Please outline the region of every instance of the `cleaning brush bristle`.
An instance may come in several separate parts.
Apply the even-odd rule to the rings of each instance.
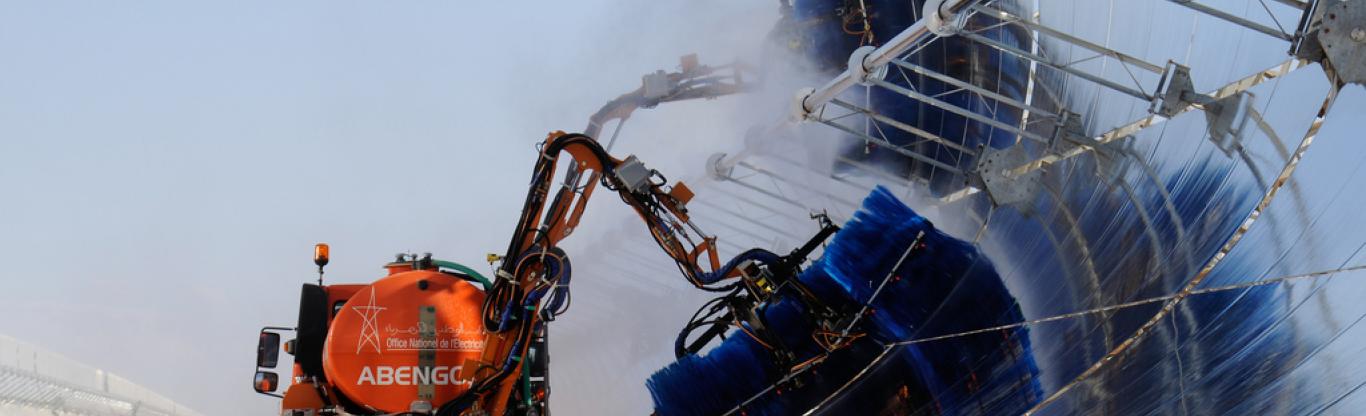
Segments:
[[[820,406],[839,408],[839,413],[879,414],[931,404],[949,415],[973,397],[992,397],[992,407],[1006,413],[1024,411],[1038,396],[1037,371],[1032,358],[1026,329],[1018,329],[914,345],[903,342],[963,330],[1018,322],[1024,318],[989,261],[971,244],[944,234],[882,187],[877,187],[863,202],[861,210],[832,238],[821,258],[795,278],[807,290],[801,295],[780,291],[755,308],[770,339],[768,344],[739,329],[704,355],[687,355],[656,373],[647,382],[658,415],[715,415],[740,410],[746,415],[789,414]],[[1027,387],[967,385],[961,381],[983,371],[1014,374],[996,380],[1023,380]],[[815,323],[816,309],[844,313],[836,328]],[[793,363],[815,363],[805,367]]]

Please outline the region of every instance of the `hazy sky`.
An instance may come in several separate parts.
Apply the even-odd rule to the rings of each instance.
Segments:
[[[679,54],[701,52],[704,62],[722,62],[757,43],[776,17],[776,1],[643,2],[602,0],[571,2],[366,2],[344,1],[244,2],[6,2],[0,9],[0,265],[0,332],[123,376],[210,415],[271,414],[278,402],[249,390],[256,332],[262,325],[294,323],[299,284],[314,278],[310,246],[319,240],[333,244],[332,281],[368,281],[380,276],[379,266],[398,251],[430,252],[471,265],[504,246],[522,199],[534,154],[533,146],[548,130],[582,130],[587,117],[607,100],[636,86],[643,72],[675,68]],[[642,114],[633,119],[626,133],[668,131],[677,137],[631,137],[620,149],[640,153],[662,170],[694,164],[705,155],[684,147],[683,139],[710,127],[692,120]],[[685,105],[681,111],[713,111]]]

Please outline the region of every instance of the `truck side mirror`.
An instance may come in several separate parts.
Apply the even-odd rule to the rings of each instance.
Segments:
[[[278,389],[278,385],[279,378],[277,373],[265,371],[259,371],[255,373],[254,382],[254,388],[258,393],[269,394],[273,393]]]
[[[260,334],[257,353],[257,366],[267,368],[275,368],[278,363],[280,343],[281,338],[280,334],[263,330]],[[257,373],[257,378],[259,382],[261,373]]]

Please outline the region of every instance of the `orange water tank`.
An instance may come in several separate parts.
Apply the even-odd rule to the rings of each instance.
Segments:
[[[429,270],[412,270],[408,268],[390,268],[392,274],[360,290],[339,308],[329,330],[323,356],[323,366],[328,380],[346,396],[357,403],[386,412],[408,412],[416,399],[438,406],[470,388],[470,380],[460,380],[461,367],[468,359],[471,363],[478,359],[484,347],[484,334],[479,316],[484,293],[469,283],[451,275]]]

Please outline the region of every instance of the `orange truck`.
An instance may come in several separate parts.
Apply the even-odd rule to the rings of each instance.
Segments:
[[[675,101],[712,98],[746,91],[751,87],[742,74],[749,68],[738,64],[710,66],[700,64],[695,54],[681,57],[678,72],[655,71],[642,77],[642,87],[613,99],[591,116],[584,134],[551,133],[541,145],[524,207],[505,254],[489,256],[498,267],[492,280],[467,267],[422,256],[402,255],[386,265],[387,275],[369,284],[323,284],[321,276],[329,256],[327,245],[319,244],[314,255],[319,272],[318,284],[303,284],[295,327],[266,327],[260,332],[254,388],[261,393],[282,398],[282,415],[327,415],[331,414],[548,415],[548,362],[545,323],[566,310],[571,265],[557,243],[574,231],[591,195],[599,185],[617,193],[641,217],[659,247],[676,262],[681,273],[699,289],[718,290],[718,281],[739,275],[736,261],[718,265],[715,239],[702,231],[688,216],[686,205],[694,194],[682,183],[668,185],[662,176],[632,156],[618,161],[593,139],[608,123],[616,122],[616,133],[635,110]],[[281,350],[294,357],[287,386],[282,386],[276,371]],[[571,155],[558,189],[551,188],[561,153]],[[715,327],[704,338],[721,333]],[[726,291],[738,286],[731,281]]]
[[[478,318],[484,299],[482,276],[459,265],[423,257],[403,255],[386,266],[387,275],[369,284],[303,284],[297,327],[266,327],[260,335],[255,383],[256,391],[282,397],[282,415],[354,414],[380,414],[431,411],[430,403],[442,403],[469,389],[470,376],[462,373],[464,363],[478,361],[484,349],[486,335]],[[281,395],[274,392],[279,388],[278,375],[268,370],[278,365],[282,333],[294,332],[294,338],[283,345],[284,351],[294,357],[290,384]],[[327,264],[327,245],[319,244],[314,259],[321,266]],[[544,390],[544,374],[538,374],[537,390]]]
[[[302,287],[297,324],[293,327],[267,327],[260,332],[254,388],[261,393],[281,397],[282,415],[429,415],[547,415],[548,367],[545,323],[565,311],[571,264],[557,243],[574,231],[587,201],[599,185],[617,193],[642,219],[661,249],[674,259],[683,275],[698,288],[716,290],[720,281],[739,275],[733,260],[726,268],[718,264],[715,241],[690,220],[685,206],[693,194],[682,182],[668,186],[661,175],[632,157],[613,159],[596,141],[585,135],[554,132],[543,142],[523,210],[505,255],[489,255],[497,270],[491,280],[467,267],[427,256],[402,255],[385,266],[388,274],[368,284],[322,284],[322,272],[329,259],[328,245],[319,244],[314,252],[320,279]],[[283,387],[276,371],[281,350],[294,358],[287,385]],[[562,153],[572,156],[559,187],[552,190],[554,173]]]

